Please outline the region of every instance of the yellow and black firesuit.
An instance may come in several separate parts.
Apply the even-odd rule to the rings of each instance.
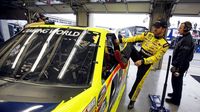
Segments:
[[[138,68],[136,79],[136,80],[129,94],[129,99],[130,97],[131,101],[136,101],[136,99],[140,91],[141,90],[145,80],[152,66],[156,61],[160,60],[167,50],[169,46],[168,42],[166,41],[164,37],[158,37],[154,36],[154,34],[150,32],[146,32],[139,35],[127,38],[123,38],[119,39],[120,44],[121,43],[138,42],[142,42],[141,49],[139,52],[136,50],[134,46],[132,46],[131,51],[131,52],[127,58],[131,57],[134,62],[135,62],[138,60],[143,60],[143,64],[140,66]]]

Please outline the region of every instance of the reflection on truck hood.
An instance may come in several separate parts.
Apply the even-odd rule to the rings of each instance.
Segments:
[[[2,82],[0,86],[0,95],[1,101],[6,102],[19,102],[42,103],[58,103],[63,100],[67,101],[71,98],[74,97],[84,91],[84,89],[86,89],[89,87],[63,87],[55,86],[37,85],[32,84],[17,82],[7,82],[6,84],[5,80],[3,84]],[[1,103],[0,105],[1,107]],[[1,82],[1,79],[0,81]]]
[[[35,103],[19,102],[0,102],[0,106],[1,112],[49,112],[55,108],[57,104],[55,103]]]

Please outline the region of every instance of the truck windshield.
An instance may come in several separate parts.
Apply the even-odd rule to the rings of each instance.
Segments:
[[[13,78],[17,80],[29,81],[34,83],[53,84],[80,85],[87,85],[90,83],[92,76],[94,67],[94,63],[96,58],[97,48],[99,38],[99,34],[96,32],[87,31],[74,29],[44,28],[33,28],[29,29],[26,29],[23,31],[13,39],[9,41],[2,46],[0,52],[0,78]]]

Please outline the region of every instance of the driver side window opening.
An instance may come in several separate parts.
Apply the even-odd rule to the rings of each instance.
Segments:
[[[116,50],[118,49],[119,51],[119,46],[115,45],[114,41],[116,38],[114,34],[107,34],[106,39],[106,41],[104,53],[103,66],[102,79],[105,80],[107,79],[117,64],[117,60],[116,62],[114,55],[115,50]]]

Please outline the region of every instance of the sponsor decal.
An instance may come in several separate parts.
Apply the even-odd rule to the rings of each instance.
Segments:
[[[166,42],[163,46],[163,48],[168,47],[170,45],[167,43]]]
[[[105,84],[102,88],[100,93],[98,99],[97,103],[98,109],[99,112],[105,112],[102,110],[105,110],[107,104],[105,96],[107,89],[106,91],[106,87]]]
[[[104,99],[106,92],[106,87],[105,84],[102,88],[98,98],[98,104],[102,102],[102,99]]]
[[[58,35],[62,35],[74,37],[77,37],[81,35],[81,31],[74,30],[64,29],[59,29],[58,32],[57,30],[55,34]],[[53,29],[28,29],[23,32],[24,33],[32,33],[36,31],[36,33],[50,34],[55,30]]]
[[[99,112],[104,112],[107,106],[107,103],[106,98],[105,98],[99,110]]]
[[[149,40],[151,40],[153,36],[154,35],[151,34],[147,35]]]

